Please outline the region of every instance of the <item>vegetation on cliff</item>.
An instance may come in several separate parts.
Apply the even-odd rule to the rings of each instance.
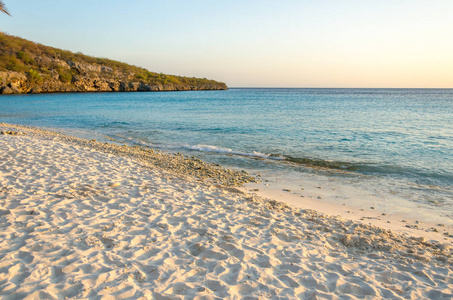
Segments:
[[[151,72],[143,68],[104,58],[98,58],[42,45],[27,40],[2,33],[0,33],[0,94],[15,93],[73,92],[92,91],[158,91],[181,90],[203,90],[228,89],[225,84],[214,80],[168,75],[160,73]]]

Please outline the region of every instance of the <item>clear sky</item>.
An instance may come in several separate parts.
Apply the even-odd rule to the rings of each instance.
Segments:
[[[274,1],[236,0],[171,0],[163,1],[141,0],[76,0],[3,0],[12,17],[0,14],[0,30],[9,34],[22,37],[43,44],[99,57],[107,57],[140,66],[156,72],[178,75],[202,77],[224,81],[231,87],[420,87],[453,88],[453,0],[288,0]]]

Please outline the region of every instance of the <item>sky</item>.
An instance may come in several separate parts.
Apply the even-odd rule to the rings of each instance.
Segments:
[[[283,0],[279,1],[231,0],[218,1],[198,0],[168,0],[164,1],[142,0],[90,0],[65,1],[59,0],[3,0],[12,17],[0,14],[0,31],[46,45],[94,56],[111,58],[142,67],[154,72],[214,79],[225,82],[230,87],[304,87],[385,88],[453,88],[453,0]]]

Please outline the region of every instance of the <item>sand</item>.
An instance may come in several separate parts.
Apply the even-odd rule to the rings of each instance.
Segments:
[[[393,232],[409,236],[422,237],[429,241],[436,241],[442,243],[448,243],[453,246],[453,221],[447,212],[429,207],[425,207],[418,203],[411,202],[401,197],[383,199],[369,191],[357,188],[326,176],[314,174],[298,174],[291,177],[270,176],[262,177],[262,181],[246,183],[240,190],[263,197],[269,198],[284,202],[298,208],[312,209],[320,211],[329,215],[336,215],[345,219],[354,220],[366,224],[373,225],[390,230]]]
[[[2,124],[0,130],[18,133],[0,135],[0,256],[0,294],[3,299],[308,299],[453,299],[452,249],[448,244],[396,233],[387,229],[290,205],[243,192],[233,187],[227,187],[208,177],[197,178],[147,163],[132,155],[121,155],[100,149],[95,142],[78,143],[55,134]]]

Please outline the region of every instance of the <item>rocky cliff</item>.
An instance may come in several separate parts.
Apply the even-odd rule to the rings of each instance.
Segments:
[[[228,89],[226,84],[212,80],[161,74],[151,72],[145,69],[120,62],[102,58],[97,58],[41,45],[19,38],[0,33],[0,94],[43,93],[68,92],[106,92],[129,91],[174,91],[197,90],[221,90]]]

